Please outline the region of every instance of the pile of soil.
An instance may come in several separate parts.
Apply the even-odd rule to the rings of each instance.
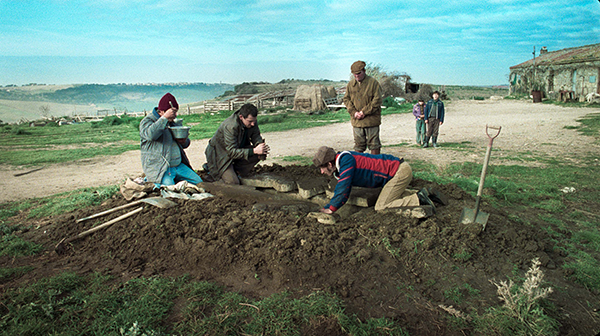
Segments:
[[[127,202],[119,195],[101,205],[50,218],[48,224],[22,233],[24,238],[42,244],[47,252],[37,256],[12,260],[2,256],[0,264],[16,268],[19,264],[39,266],[19,279],[14,279],[4,286],[15,286],[67,270],[84,273],[97,271],[126,280],[136,277],[189,275],[192,279],[213,281],[250,297],[256,298],[287,290],[300,297],[318,289],[335,293],[344,300],[348,313],[357,314],[358,318],[387,317],[397,321],[413,335],[462,335],[463,331],[451,326],[447,314],[438,305],[452,306],[467,313],[474,309],[482,313],[490,306],[500,305],[492,279],[499,281],[523,276],[534,258],[539,258],[548,281],[564,290],[553,293],[550,299],[556,308],[549,313],[562,323],[561,334],[588,334],[597,326],[576,303],[590,293],[566,278],[560,266],[564,263],[563,256],[553,251],[550,237],[541,229],[512,221],[508,211],[482,204],[482,210],[491,214],[485,231],[458,223],[463,207],[474,207],[474,198],[455,185],[437,185],[416,178],[409,188],[436,187],[449,197],[449,205],[437,207],[437,215],[424,219],[406,218],[394,213],[379,213],[368,207],[351,214],[332,225],[324,225],[306,216],[300,207],[282,207],[277,210],[264,211],[254,205],[270,198],[269,193],[241,187],[234,193],[214,193],[215,197],[198,201],[177,199],[178,208],[163,209],[147,205],[142,212],[71,244],[65,254],[57,254],[53,248],[61,239],[73,236],[97,224],[118,216],[123,212],[76,224],[75,220]],[[260,171],[297,179],[322,178],[312,166],[261,166]]]

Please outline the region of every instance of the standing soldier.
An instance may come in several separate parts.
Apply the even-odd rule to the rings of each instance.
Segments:
[[[365,62],[361,61],[355,61],[351,67],[351,71],[354,77],[347,85],[345,94],[343,101],[351,118],[351,123],[353,127],[353,134],[355,143],[354,148],[356,152],[364,152],[367,147],[371,150],[371,154],[380,154],[381,143],[379,133],[379,126],[381,123],[381,106],[382,102],[381,91],[381,87],[377,80],[372,77],[366,75],[365,68]]]

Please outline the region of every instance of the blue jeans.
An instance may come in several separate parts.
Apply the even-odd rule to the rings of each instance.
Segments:
[[[195,185],[203,181],[191,168],[184,164],[181,164],[175,167],[169,167],[165,173],[162,179],[160,184],[154,183],[158,189],[162,185],[173,185],[180,181],[186,181],[191,183]]]

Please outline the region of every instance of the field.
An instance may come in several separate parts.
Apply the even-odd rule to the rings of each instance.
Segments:
[[[449,102],[447,120],[442,129],[440,148],[425,150],[413,145],[414,126],[410,113],[386,114],[382,126],[383,152],[403,157],[412,165],[415,177],[410,188],[437,187],[451,199],[447,206],[438,205],[436,215],[427,219],[406,218],[394,213],[376,213],[372,208],[342,207],[335,225],[324,225],[305,215],[319,207],[313,202],[290,200],[284,195],[245,188],[226,188],[206,182],[202,185],[216,197],[200,201],[179,200],[176,212],[148,206],[139,214],[71,244],[66,254],[57,254],[53,248],[59,241],[117,216],[121,213],[77,224],[74,220],[126,203],[118,191],[118,178],[112,184],[76,189],[91,179],[102,178],[96,164],[109,161],[110,156],[88,158],[79,162],[46,161],[44,169],[19,180],[13,174],[30,170],[36,166],[4,166],[4,190],[16,186],[40,197],[23,197],[15,187],[10,192],[21,200],[0,204],[2,241],[0,257],[2,292],[0,328],[3,334],[220,335],[593,335],[600,331],[600,276],[599,189],[600,110],[581,106],[571,107],[515,101],[497,102]],[[258,170],[297,181],[328,182],[311,167],[304,164],[318,145],[328,144],[340,150],[351,149],[351,133],[342,113],[317,116],[315,121],[329,121],[329,125],[298,130],[296,126],[274,126],[293,116],[265,123],[266,137],[273,150],[272,158]],[[485,123],[503,125],[502,133],[495,142],[481,209],[491,215],[486,229],[458,224],[462,208],[473,206],[486,142]],[[76,135],[89,137],[89,143],[113,142],[125,146],[134,140],[135,128],[126,124],[94,128]],[[52,144],[51,150],[69,150],[77,142],[40,140],[30,143],[10,131],[4,134],[3,149],[11,151],[11,138],[21,151]],[[187,150],[194,166],[200,167],[205,138],[202,121],[194,138],[196,146]],[[61,181],[59,172],[70,171],[63,183],[76,179],[70,191],[51,196],[39,176],[45,176],[48,186]],[[140,169],[133,165],[121,168],[130,173]],[[132,151],[119,156],[135,157]],[[111,141],[100,136],[114,136]]]

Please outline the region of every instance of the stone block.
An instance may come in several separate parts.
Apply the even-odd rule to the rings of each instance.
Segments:
[[[304,199],[309,199],[317,195],[324,194],[327,186],[324,184],[309,180],[304,180],[302,181],[298,181],[297,184],[298,194]]]
[[[421,205],[417,206],[410,206],[404,207],[388,208],[381,211],[384,212],[392,212],[403,216],[409,218],[419,218],[419,219],[428,217],[433,216],[434,210],[432,206],[428,205]]]
[[[319,223],[326,224],[330,224],[328,225],[334,224],[337,222],[336,217],[338,217],[334,214],[327,214],[319,212],[310,212],[312,213],[308,213],[306,217],[309,218],[316,219]]]
[[[331,199],[324,194],[320,194],[315,196],[314,196],[309,200],[312,202],[317,204],[321,206],[325,206],[329,201]]]
[[[272,188],[280,192],[288,192],[296,190],[296,183],[293,181],[282,177],[269,174],[260,174],[249,177],[240,179],[241,185],[251,186],[261,188]]]

